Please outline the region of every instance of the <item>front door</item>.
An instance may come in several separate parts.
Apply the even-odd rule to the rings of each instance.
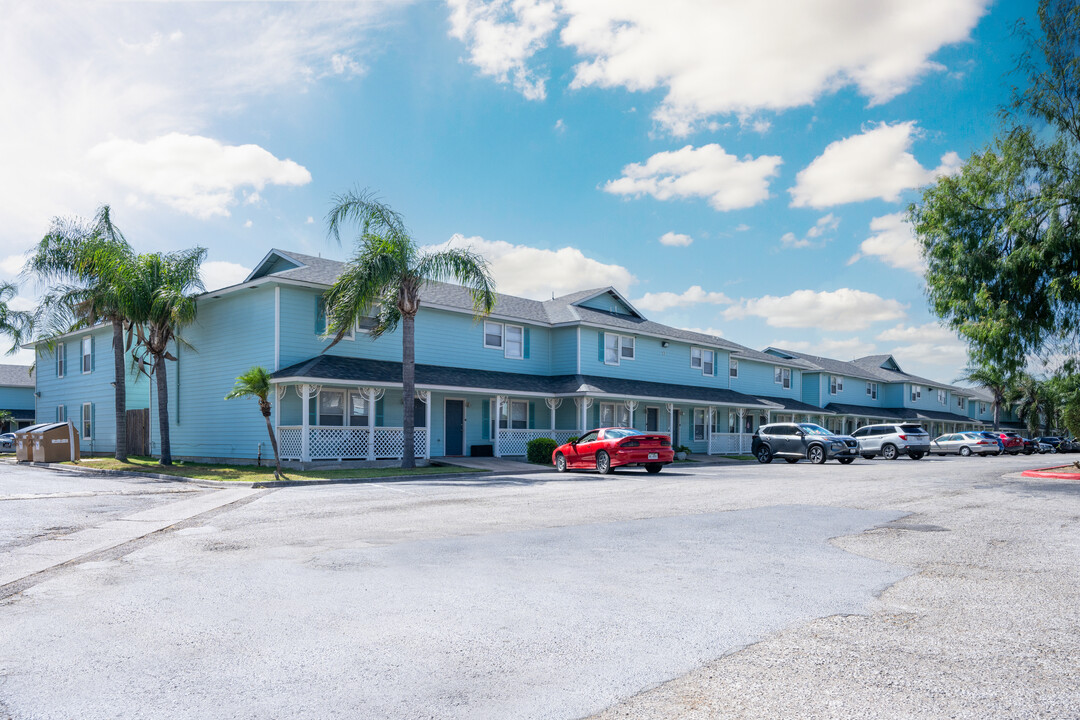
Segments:
[[[658,431],[658,417],[659,409],[654,407],[646,408],[646,432],[654,432]]]
[[[460,456],[464,454],[464,404],[462,400],[454,400],[446,399],[445,404],[445,456]]]
[[[672,436],[671,440],[673,449],[681,444],[679,441],[680,433],[680,410],[673,410],[673,419]]]

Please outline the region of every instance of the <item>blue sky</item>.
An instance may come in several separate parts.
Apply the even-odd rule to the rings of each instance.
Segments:
[[[0,1],[6,22],[0,29],[0,92],[9,102],[0,117],[0,278],[14,278],[24,254],[57,215],[89,215],[104,202],[138,250],[209,247],[208,286],[235,282],[272,246],[340,258],[349,250],[326,242],[324,218],[334,194],[352,187],[371,188],[405,216],[419,244],[468,244],[491,258],[500,290],[537,298],[612,283],[653,320],[715,333],[758,349],[774,343],[844,359],[891,351],[907,370],[952,381],[964,363],[964,346],[928,314],[918,257],[901,214],[922,186],[991,140],[1019,46],[1011,28],[1020,17],[1035,18],[1035,3],[940,0],[742,3],[554,0],[320,3],[21,3]],[[38,288],[25,285],[15,306],[31,306]]]

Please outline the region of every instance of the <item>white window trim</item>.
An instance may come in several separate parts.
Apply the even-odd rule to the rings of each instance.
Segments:
[[[528,400],[515,400],[509,399],[501,406],[506,409],[507,417],[507,427],[502,427],[498,424],[501,420],[501,408],[497,408],[495,400],[490,400],[491,408],[490,414],[494,418],[493,425],[491,429],[493,439],[496,426],[500,431],[509,430],[514,430],[529,429],[529,419]],[[512,428],[512,422],[513,413],[512,407],[513,404],[525,405],[525,428]]]
[[[621,363],[622,336],[611,333],[605,333],[604,338],[604,364],[608,366],[619,366]],[[614,351],[615,361],[611,363],[608,359],[607,354],[608,349],[607,345],[610,339],[614,339],[615,343],[615,347]]]
[[[482,335],[483,347],[487,349],[495,349],[504,350],[505,344],[505,327],[503,323],[488,321],[484,321],[484,325],[482,331]],[[488,326],[499,326],[500,344],[496,345],[489,344],[487,339],[488,335],[487,330]]]
[[[343,394],[342,415],[342,423],[341,427],[348,427],[349,411],[350,409],[348,405],[350,393],[343,389],[335,389],[331,390],[323,390],[318,394],[314,396],[316,409],[316,426],[322,426],[321,405],[321,394],[326,393]]]
[[[61,342],[56,345],[57,361],[57,378],[63,378],[66,373],[66,343]]]
[[[635,336],[619,335],[619,357],[620,361],[625,360],[636,360],[636,340]],[[623,349],[627,347],[626,341],[629,341],[629,346],[632,350],[632,354],[628,356],[623,356]]]
[[[56,408],[56,422],[67,422],[66,405],[57,405]]]
[[[713,349],[697,346],[691,346],[691,354],[690,365],[691,369],[697,369],[701,370],[702,375],[706,377],[710,377],[714,376],[718,357],[717,351]],[[711,360],[710,362],[713,367],[714,373],[705,373],[705,353],[711,353]],[[699,351],[699,363],[696,367],[694,364],[694,351]]]
[[[504,358],[509,359],[523,360],[525,355],[525,329],[523,325],[519,325],[503,323],[503,346]],[[510,327],[520,330],[520,339],[521,355],[508,355],[508,344],[507,331]]]
[[[360,334],[367,335],[372,331],[368,328],[364,328],[360,326],[359,318],[354,325],[353,330],[353,335]],[[377,318],[373,316],[364,316],[369,319],[377,321]]]
[[[91,374],[93,367],[93,342],[91,336],[86,336],[80,343],[80,366],[81,374]],[[91,358],[88,364],[86,358]],[[87,351],[86,347],[89,347],[89,351]],[[89,364],[89,369],[86,368]]]
[[[599,417],[598,418],[600,426],[608,427],[603,422],[604,407],[611,407],[612,423],[611,427],[629,427],[630,423],[630,415],[629,410],[624,403],[600,403]],[[626,420],[625,424],[620,422],[621,418],[620,415],[624,415]]]
[[[702,352],[703,348],[692,346],[690,349],[690,365],[691,369],[701,369],[703,366],[703,357]],[[698,363],[696,366],[694,363],[694,354],[696,350],[698,353]]]
[[[94,429],[93,424],[93,420],[92,403],[86,401],[82,406],[82,413],[80,430],[83,434],[83,439],[93,439],[93,433]],[[86,430],[88,425],[90,429],[88,433]]]
[[[696,407],[693,409],[692,422],[692,437],[694,442],[698,442],[707,440],[707,433],[709,432],[708,423],[708,413],[707,408]],[[700,438],[697,436],[698,420],[699,412],[701,415],[701,422],[702,434]]]
[[[791,373],[791,369],[779,366],[774,366],[774,384],[779,384],[784,389],[790,389],[792,385]],[[786,375],[787,384],[784,383]]]
[[[739,375],[739,363],[737,359],[731,358],[729,356],[729,377],[731,378],[738,379]],[[732,370],[734,370],[734,374],[732,374]]]
[[[947,394],[945,390],[938,390],[938,398],[939,404],[946,405],[948,404]]]

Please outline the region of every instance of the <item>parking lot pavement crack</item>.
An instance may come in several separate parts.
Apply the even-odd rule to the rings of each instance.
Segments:
[[[4,554],[4,563],[0,575],[0,599],[5,598],[41,581],[49,571],[91,560],[100,553],[112,550],[195,518],[253,500],[274,490],[256,490],[248,488],[231,488],[218,491],[200,492],[197,496],[140,512],[62,536],[53,536],[35,543],[14,548]]]

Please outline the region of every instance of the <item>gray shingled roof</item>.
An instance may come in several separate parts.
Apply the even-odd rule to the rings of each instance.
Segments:
[[[586,393],[626,397],[650,397],[680,401],[712,403],[774,409],[772,403],[727,389],[677,385],[589,375],[540,376],[525,374],[418,364],[416,368],[416,385],[471,388],[511,393],[520,392],[560,395],[576,393]],[[366,382],[401,383],[401,363],[330,355],[321,355],[272,373],[274,379],[299,377],[321,380],[334,380],[356,384]]]
[[[825,409],[840,415],[850,415],[864,417],[868,417],[901,420],[902,416],[895,409],[839,403],[829,403]]]
[[[30,371],[32,366],[26,365],[0,365],[0,386],[9,387],[35,387],[35,375]]]
[[[809,365],[809,369],[830,374],[841,375],[875,381],[887,381],[883,376],[859,366],[852,362],[843,361],[780,348],[773,347],[772,349],[782,353],[787,354],[804,361]]]
[[[968,392],[968,388],[961,388],[940,381],[929,379],[904,372],[892,371],[879,366],[891,356],[885,355],[877,355],[854,359],[853,364],[867,371],[878,374],[885,382],[902,382],[929,385],[949,389],[963,394]]]
[[[873,355],[855,359],[851,361],[843,361],[780,348],[769,348],[801,359],[812,365],[814,370],[830,374],[841,375],[873,381],[892,383],[913,383],[949,389],[965,395],[969,392],[969,388],[959,388],[943,382],[925,378],[908,373],[888,370],[879,366],[892,356],[888,355]]]
[[[795,367],[807,367],[805,363],[777,358],[719,337],[680,329],[627,315],[618,315],[573,304],[609,291],[611,287],[601,287],[576,292],[545,301],[540,301],[499,293],[493,315],[518,319],[527,322],[551,325],[584,322],[597,325],[721,348],[732,352],[736,357]],[[275,249],[271,251],[305,264],[306,266],[273,273],[270,276],[330,286],[340,273],[344,263],[290,251]],[[463,286],[445,283],[430,283],[421,290],[421,303],[468,311],[472,309],[472,298]]]

